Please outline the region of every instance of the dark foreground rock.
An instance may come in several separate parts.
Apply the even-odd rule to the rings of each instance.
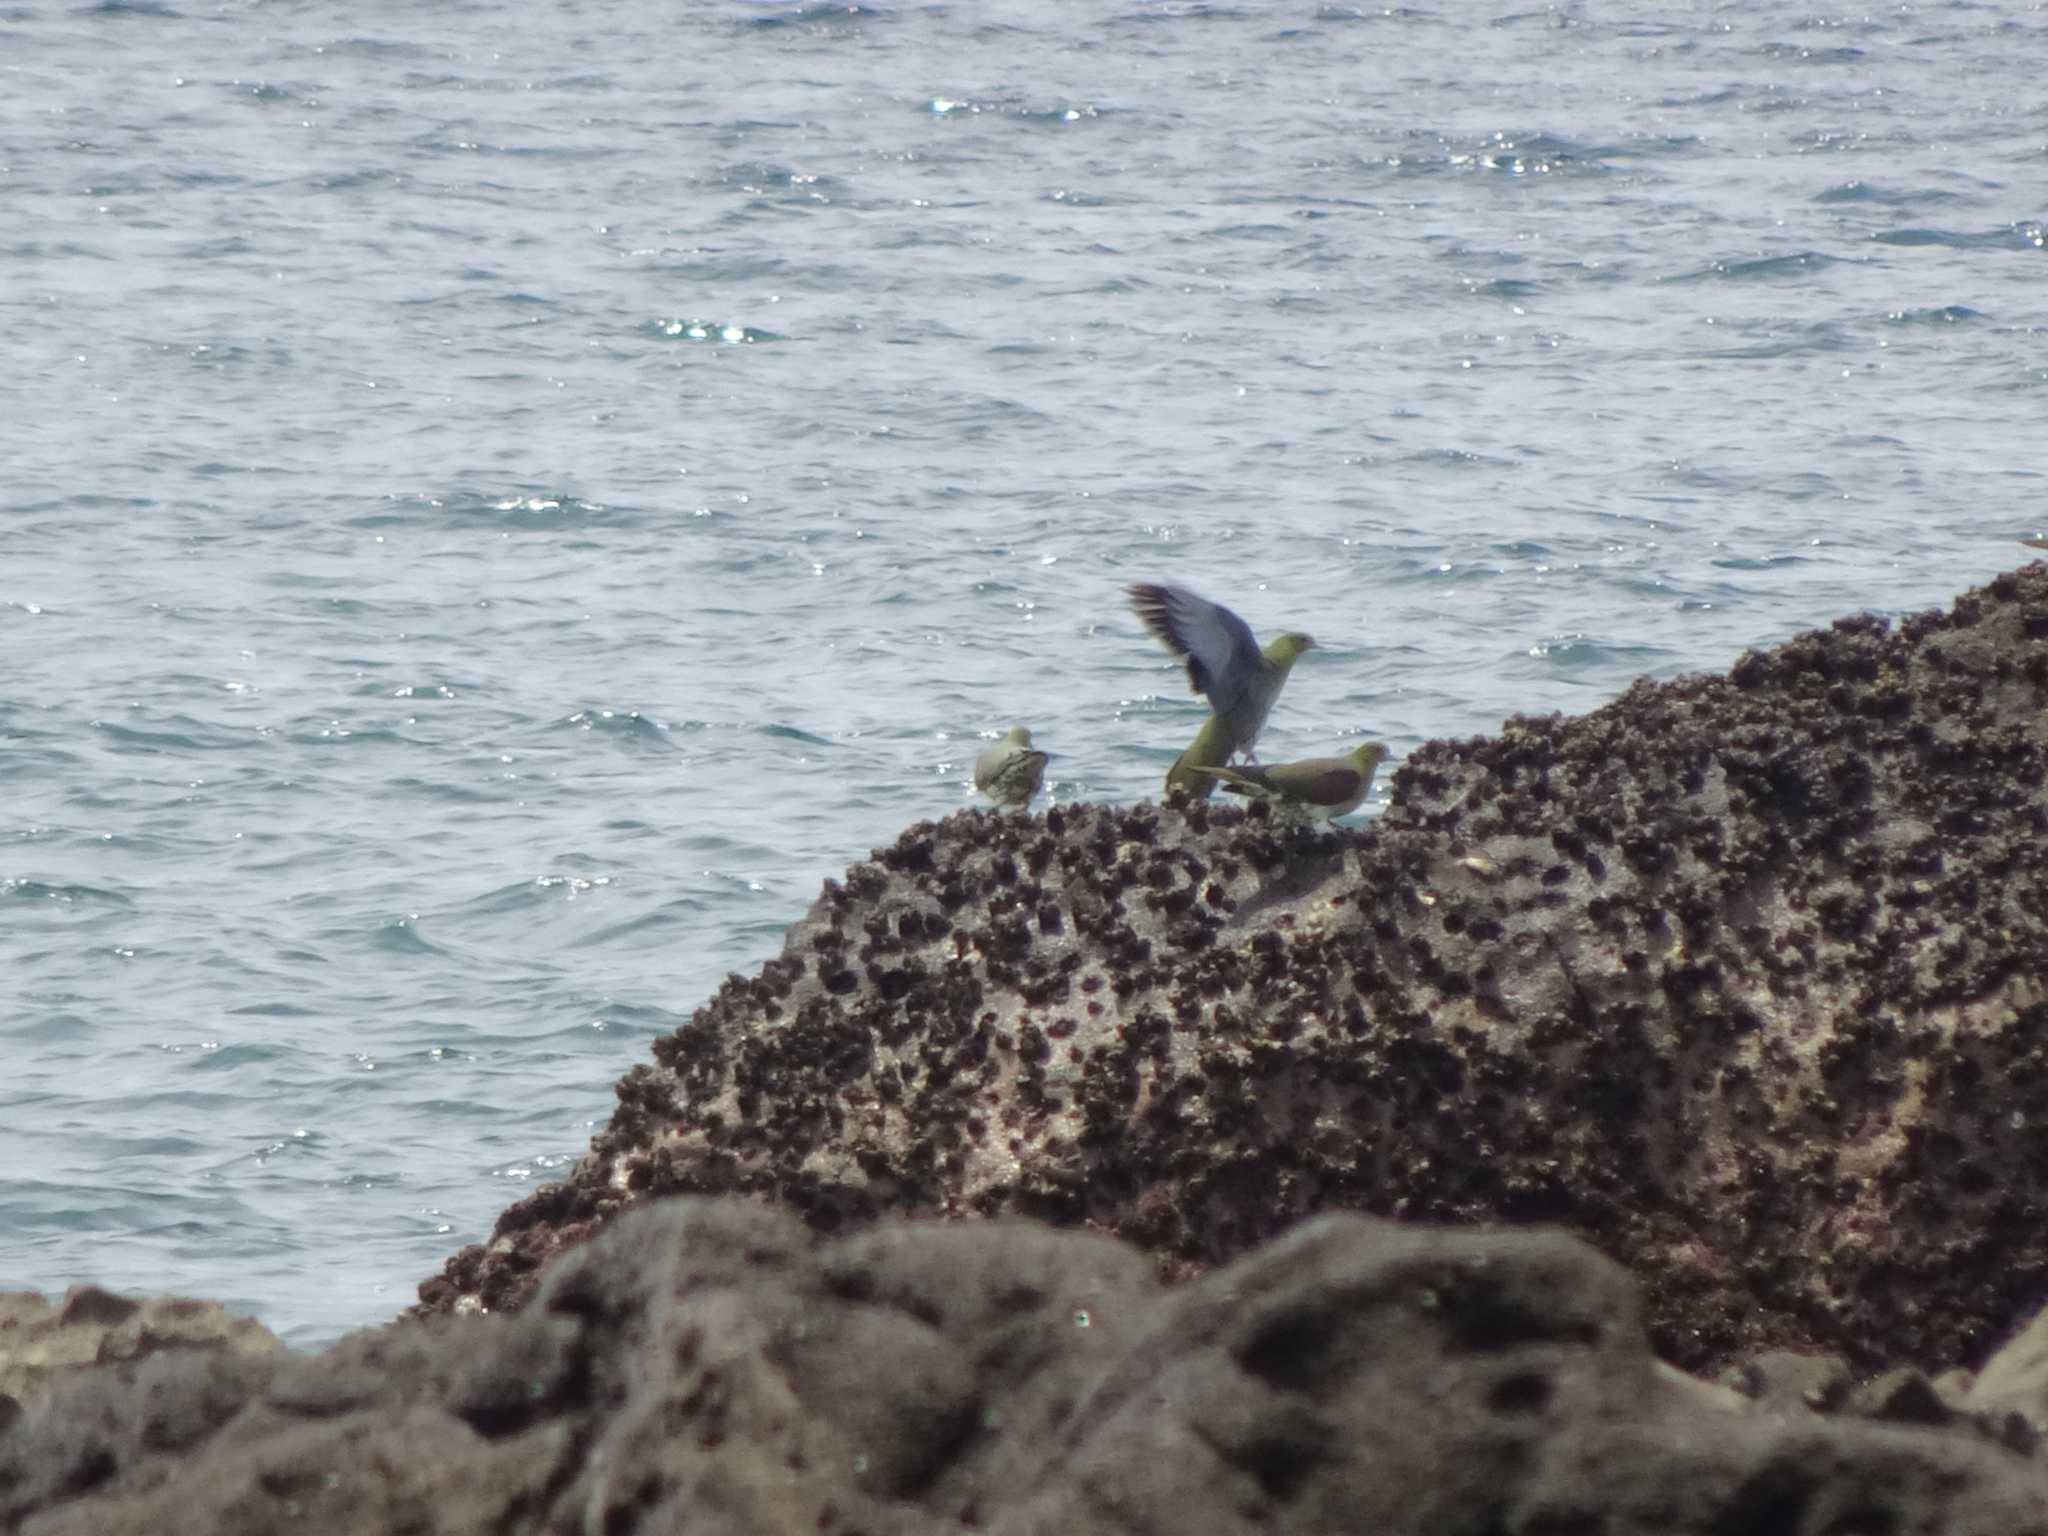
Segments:
[[[1667,1359],[1710,1370],[1773,1348],[1840,1354],[1851,1367],[1971,1365],[2048,1294],[2048,571],[2034,565],[1896,628],[1858,618],[1743,658],[1728,675],[1642,685],[1585,718],[1514,719],[1494,738],[1429,744],[1402,766],[1385,816],[1361,832],[1310,832],[1222,805],[1060,807],[1036,817],[968,812],[914,828],[827,890],[758,976],[734,979],[618,1086],[619,1111],[567,1184],[537,1192],[421,1289],[424,1310],[512,1308],[527,1298],[542,1262],[651,1194],[735,1192],[780,1204],[824,1231],[883,1212],[1034,1216],[1126,1237],[1174,1278],[1232,1260],[1308,1213],[1342,1208],[1437,1221],[1560,1222],[1645,1277],[1653,1336]]]
[[[974,1530],[1006,1536],[1280,1533],[1814,1533],[2048,1532],[2048,1468],[1969,1421],[1876,1423],[1705,1385],[1653,1361],[1636,1286],[1619,1267],[1562,1233],[1440,1231],[1352,1216],[1321,1217],[1202,1279],[1162,1288],[1149,1255],[1102,1237],[1025,1223],[891,1223],[825,1240],[792,1216],[749,1201],[675,1200],[633,1212],[551,1268],[521,1313],[435,1319],[353,1336],[317,1358],[163,1354],[55,1381],[0,1429],[0,1527],[30,1536],[255,1536],[259,1533],[703,1533],[707,1536],[898,1536]],[[2035,1344],[1995,1371],[2007,1399],[2040,1404],[2048,1371]]]

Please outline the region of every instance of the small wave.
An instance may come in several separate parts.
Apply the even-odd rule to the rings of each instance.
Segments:
[[[640,508],[599,503],[556,489],[538,487],[494,493],[464,489],[438,496],[421,492],[387,494],[383,509],[346,519],[346,527],[367,530],[413,526],[500,529],[517,532],[575,527],[636,527],[643,520]]]
[[[288,1058],[294,1053],[287,1048],[256,1043],[238,1043],[196,1053],[193,1060],[181,1070],[197,1073],[230,1072],[247,1065],[261,1064]],[[240,1012],[253,1010],[234,1010]]]
[[[1705,350],[1696,355],[1708,358],[1738,360],[1755,360],[1836,352],[1857,344],[1834,322],[1817,322],[1782,334],[1772,334],[1741,345]]]
[[[571,949],[604,948],[630,940],[645,940],[672,933],[682,935],[697,931],[702,923],[707,904],[696,899],[666,903],[658,910],[640,913],[621,921],[592,930],[570,941],[565,947]]]
[[[1526,652],[1532,658],[1546,662],[1553,668],[1563,670],[1579,670],[1604,661],[1609,653],[1605,647],[1582,632],[1571,632],[1551,635],[1531,643]]]
[[[53,884],[26,877],[0,877],[0,895],[22,900],[53,901],[63,904],[79,904],[132,909],[135,903],[117,891],[80,884],[64,883]]]
[[[1888,324],[1942,326],[1974,323],[1989,318],[1968,306],[1960,304],[1889,312],[1884,318]]]
[[[1248,223],[1222,226],[1209,232],[1207,238],[1223,240],[1253,240],[1267,243],[1292,241],[1296,236],[1294,231],[1285,225],[1269,223]]]
[[[1954,231],[1928,227],[1909,227],[1875,233],[1870,237],[1875,243],[1904,247],[1936,246],[1964,250],[2007,249],[2015,243],[2012,227],[1976,232]]]
[[[737,24],[745,31],[768,32],[797,28],[821,32],[851,32],[868,22],[876,20],[882,13],[865,5],[838,3],[826,0],[784,6],[779,0],[756,0],[765,13],[747,17]]]
[[[785,336],[761,328],[725,322],[688,318],[659,319],[650,324],[651,333],[669,339],[735,345],[743,345],[784,340]]]
[[[605,737],[632,745],[658,746],[665,750],[674,750],[667,727],[637,710],[616,710],[594,707],[575,712],[559,722],[559,728],[568,728]]]
[[[181,714],[164,723],[164,728],[154,730],[107,721],[94,721],[94,725],[119,751],[143,753],[226,751],[248,748],[258,740],[252,733],[223,733]]]
[[[380,926],[372,935],[370,941],[373,948],[389,953],[407,955],[443,955],[445,951],[419,933],[412,919],[398,919]]]
[[[1603,150],[1542,132],[1522,137],[1498,131],[1470,150],[1452,150],[1444,162],[1454,169],[1487,171],[1511,177],[1567,175],[1610,175],[1614,168],[1605,162]]]
[[[464,920],[475,917],[494,917],[546,908],[605,889],[614,882],[610,873],[573,874],[551,871],[533,878],[503,885],[463,902],[446,916]]]
[[[1823,48],[1811,48],[1800,44],[1771,42],[1761,46],[1757,51],[1766,58],[1820,65],[1831,65],[1857,63],[1868,57],[1863,49],[1847,45]]]
[[[1441,560],[1425,564],[1411,563],[1391,580],[1394,585],[1451,585],[1494,580],[1504,574],[1500,567],[1489,562]]]
[[[1485,468],[1513,468],[1513,461],[1468,450],[1456,449],[1426,449],[1399,456],[1398,462],[1419,466],[1461,470],[1471,470]]]
[[[1564,632],[1540,639],[1528,646],[1527,655],[1546,664],[1551,671],[1573,673],[1622,665],[1639,674],[1649,673],[1672,660],[1673,654],[1668,648],[1654,645],[1629,644],[1605,640],[1580,632]]]
[[[1013,101],[960,98],[937,96],[927,100],[919,110],[940,118],[986,116],[1029,124],[1062,125],[1076,123],[1105,115],[1101,109],[1091,104],[1033,106]]]
[[[404,738],[396,730],[386,727],[348,725],[337,719],[330,719],[317,725],[307,725],[290,731],[284,739],[295,745],[326,747],[349,745],[387,744],[403,742]]]
[[[1134,23],[1163,23],[1177,21],[1204,21],[1208,20],[1241,21],[1253,19],[1252,13],[1242,8],[1204,3],[1200,0],[1165,0],[1165,3],[1150,4],[1137,11],[1125,11],[1109,19],[1114,26]]]
[[[1954,202],[1957,194],[1937,189],[1909,190],[1891,188],[1857,179],[1829,187],[1814,195],[1812,201],[1821,205],[1862,204],[1890,207]]]
[[[762,727],[758,730],[760,734],[774,739],[795,741],[806,745],[828,748],[835,744],[827,739],[810,734],[796,727],[777,724]]]
[[[800,203],[833,202],[841,193],[845,185],[836,178],[822,173],[807,171],[786,164],[763,162],[738,162],[721,169],[718,174],[721,184],[734,190],[760,197]]]
[[[1716,260],[1703,267],[1661,281],[1688,283],[1692,282],[1722,280],[1742,282],[1764,282],[1802,279],[1841,260],[1818,251],[1809,250],[1795,253],[1737,261]]]
[[[518,798],[516,790],[508,788],[479,788],[475,784],[431,780],[409,775],[393,780],[392,787],[431,803],[474,805],[499,804]]]
[[[690,1015],[651,1005],[608,1002],[599,1011],[605,1025],[653,1037],[670,1033],[688,1022]]]
[[[1761,557],[1727,556],[1717,558],[1709,562],[1716,568],[1739,571],[1761,571],[1785,568],[1809,563],[1808,557],[1794,554],[1780,554]]]
[[[1600,161],[1658,157],[1680,157],[1699,154],[1706,150],[1706,141],[1698,135],[1684,134],[1645,134],[1613,143],[1593,147],[1589,154]]]
[[[426,56],[430,50],[425,43],[400,41],[385,37],[344,37],[324,43],[323,52],[328,55],[350,56],[385,61]],[[407,75],[403,82],[409,89],[421,84],[429,85],[464,84],[462,77],[447,75],[437,77],[416,73]]]
[[[351,691],[357,696],[389,696],[396,699],[430,701],[455,699],[458,695],[455,687],[447,683],[433,682],[410,683],[392,687],[386,681],[365,683]]]

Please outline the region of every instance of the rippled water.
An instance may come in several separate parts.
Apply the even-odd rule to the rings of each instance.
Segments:
[[[1056,797],[1144,797],[1202,716],[1118,597],[1130,579],[1173,579],[1319,637],[1268,728],[1267,757],[1487,730],[1512,710],[1590,709],[1637,676],[1706,668],[1843,611],[1927,607],[2021,559],[2013,536],[2041,527],[2048,328],[2046,17],[2022,4],[1910,6],[1838,22],[1764,3],[1507,11],[1290,5],[704,6],[174,4],[0,5],[0,1024],[11,1069],[0,1080],[0,1286],[178,1288],[230,1299],[303,1343],[391,1315],[445,1254],[578,1154],[622,1073],[732,970],[761,962],[828,876],[916,819],[957,808],[980,739],[1023,719],[1055,753]]]

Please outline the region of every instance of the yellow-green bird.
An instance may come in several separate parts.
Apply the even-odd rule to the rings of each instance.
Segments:
[[[1171,767],[1165,779],[1166,793],[1178,791],[1199,799],[1208,799],[1214,794],[1217,778],[1205,770],[1226,765],[1231,751],[1231,736],[1218,716],[1211,713],[1195,738]]]
[[[1049,754],[1032,747],[1030,730],[1019,724],[1011,728],[1005,737],[982,752],[976,762],[973,776],[976,787],[1003,807],[1024,809],[1041,786]]]
[[[1260,649],[1248,625],[1231,610],[1180,587],[1141,583],[1126,589],[1134,613],[1168,649],[1185,660],[1192,690],[1206,695],[1228,743],[1222,761],[1240,752],[1256,764],[1255,741],[1296,659],[1315,644],[1311,636],[1297,631],[1281,634]]]
[[[1264,799],[1289,807],[1315,820],[1331,820],[1359,808],[1369,792],[1379,764],[1388,756],[1383,743],[1365,742],[1346,755],[1235,769],[1227,767],[1199,767],[1193,772],[1223,780],[1226,791]]]

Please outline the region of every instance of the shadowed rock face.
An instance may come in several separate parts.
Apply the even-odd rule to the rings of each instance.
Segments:
[[[756,1201],[674,1200],[635,1210],[552,1268],[520,1314],[439,1319],[355,1335],[318,1357],[164,1355],[61,1377],[0,1426],[0,1528],[30,1536],[268,1536],[272,1533],[701,1533],[705,1536],[908,1536],[977,1530],[996,1536],[1321,1536],[1340,1531],[1508,1536],[1907,1532],[2016,1536],[2048,1529],[2048,1479],[2039,1460],[1936,1402],[1893,1424],[1715,1388],[1658,1365],[1643,1337],[1638,1289],[1618,1267],[1558,1232],[1471,1233],[1329,1215],[1183,1287],[1160,1288],[1149,1257],[1105,1238],[1026,1223],[885,1222],[830,1240]],[[2048,1399],[2038,1343],[1985,1373],[2019,1431]]]
[[[781,1203],[824,1231],[882,1212],[1034,1215],[1127,1237],[1172,1277],[1230,1260],[1307,1213],[1341,1208],[1436,1220],[1560,1221],[1640,1273],[1659,1350],[1693,1368],[1779,1345],[1936,1366],[1973,1357],[2048,1291],[2048,567],[2035,565],[1897,628],[1857,618],[1741,659],[1728,675],[1642,685],[1586,718],[1514,719],[1495,737],[1427,745],[1396,774],[1388,813],[1363,831],[1314,832],[1215,804],[1059,807],[1032,818],[968,812],[916,827],[827,889],[757,977],[735,978],[618,1085],[620,1109],[571,1179],[506,1211],[491,1246],[466,1250],[421,1288],[423,1309],[518,1306],[544,1259],[654,1192],[738,1192]]]

